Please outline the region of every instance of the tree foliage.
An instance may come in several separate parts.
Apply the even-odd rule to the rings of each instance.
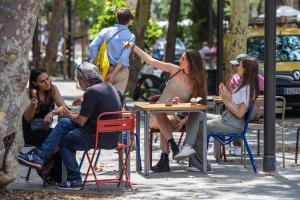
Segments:
[[[117,23],[117,19],[116,14],[117,10],[123,7],[129,8],[129,4],[126,1],[122,0],[119,1],[115,0],[110,0],[112,1],[108,1],[103,4],[103,9],[99,10],[97,19],[90,30],[89,31],[89,35],[90,39],[93,39],[101,30],[101,29],[109,27],[114,25]],[[154,44],[157,39],[162,35],[162,31],[159,27],[156,22],[151,19],[149,19],[144,43],[145,45],[145,50],[149,50]],[[131,25],[130,24],[129,29],[133,30],[135,28]],[[135,10],[132,10],[133,14],[135,14]],[[94,0],[90,0],[88,1],[92,1]]]
[[[113,0],[105,2],[103,8],[99,13],[96,23],[94,23],[92,27],[89,31],[89,34],[90,38],[94,38],[100,31],[101,29],[106,28],[112,26],[117,23],[117,19],[116,14],[117,10],[123,7],[129,8],[129,4],[123,0],[118,1],[116,0]],[[135,12],[134,10],[133,14]]]
[[[97,21],[99,14],[104,8],[104,0],[75,0],[75,8],[76,14],[80,16],[83,19],[88,21],[90,25],[91,24],[95,24]]]

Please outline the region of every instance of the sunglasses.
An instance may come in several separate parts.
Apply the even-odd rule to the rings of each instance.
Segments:
[[[80,64],[79,66],[78,64],[77,69],[80,73],[85,80],[86,78],[81,68],[80,69]]]

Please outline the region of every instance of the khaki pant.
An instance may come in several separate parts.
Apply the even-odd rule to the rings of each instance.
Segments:
[[[119,72],[116,75],[112,83],[113,86],[123,95],[127,86],[127,84],[129,76],[129,70],[125,68],[121,68]],[[108,74],[112,72],[114,68],[114,66],[111,66],[109,69]]]

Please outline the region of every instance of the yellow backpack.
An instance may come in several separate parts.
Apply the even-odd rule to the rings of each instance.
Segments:
[[[123,30],[125,30],[126,29],[122,29],[118,31],[107,41],[105,36],[104,40],[100,46],[97,57],[96,61],[96,65],[99,69],[99,70],[102,80],[105,80],[107,74],[109,69],[110,65],[107,53],[107,45],[114,36]]]

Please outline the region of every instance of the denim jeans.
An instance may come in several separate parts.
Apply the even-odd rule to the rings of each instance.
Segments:
[[[36,150],[36,151],[45,161],[49,159],[52,154],[55,150],[55,149],[59,147],[60,154],[65,165],[67,170],[68,181],[81,181],[81,177],[80,173],[76,159],[76,150],[87,150],[93,148],[93,135],[86,133],[82,133],[80,130],[80,125],[76,124],[67,118],[62,118],[46,139],[44,141]]]

